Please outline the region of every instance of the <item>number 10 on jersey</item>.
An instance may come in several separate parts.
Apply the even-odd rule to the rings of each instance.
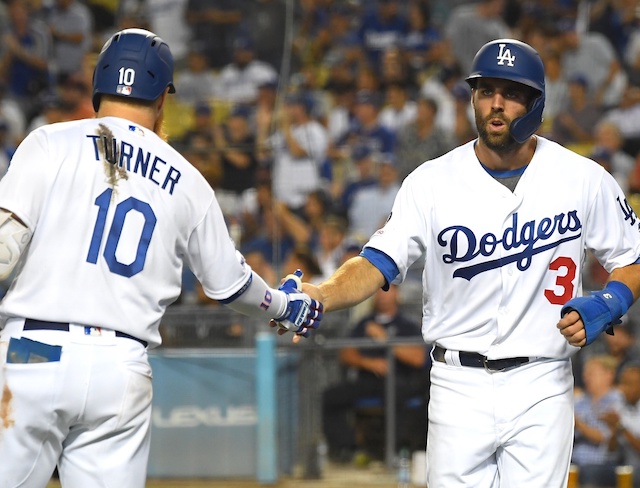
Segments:
[[[110,271],[116,274],[126,277],[131,277],[143,270],[148,249],[157,219],[150,205],[133,197],[129,197],[116,205],[115,212],[109,227],[103,255]],[[129,264],[121,263],[116,256],[116,252],[127,216],[131,211],[140,213],[144,219],[144,223],[137,245],[135,259]],[[96,198],[95,204],[99,208],[86,261],[93,264],[97,263],[99,257],[100,247],[106,225],[108,209],[111,203],[112,189],[108,188]]]

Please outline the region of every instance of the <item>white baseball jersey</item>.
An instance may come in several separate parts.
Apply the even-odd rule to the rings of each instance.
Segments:
[[[175,150],[150,130],[115,116],[49,125],[33,131],[18,148],[7,174],[0,182],[0,206],[14,213],[33,231],[33,237],[18,267],[16,279],[0,306],[0,314],[5,317],[22,317],[103,327],[123,332],[146,341],[153,347],[161,343],[158,326],[166,307],[180,295],[183,261],[190,265],[210,298],[223,299],[232,296],[248,282],[251,270],[235,250],[213,191],[201,174]],[[104,146],[111,162],[105,159]]]
[[[569,344],[556,328],[562,306],[570,299],[582,294],[581,270],[585,262],[585,251],[590,248],[607,271],[634,263],[640,255],[639,221],[613,177],[596,163],[539,136],[536,151],[513,192],[497,181],[482,167],[475,154],[473,141],[419,167],[405,179],[395,201],[391,216],[385,226],[373,235],[366,246],[381,250],[395,262],[400,272],[395,282],[401,282],[412,263],[424,255],[423,290],[423,334],[425,341],[453,350],[478,352],[492,359],[522,356],[567,358],[577,349]]]

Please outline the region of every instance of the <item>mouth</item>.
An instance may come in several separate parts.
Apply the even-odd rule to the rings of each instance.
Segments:
[[[489,130],[497,132],[501,131],[508,127],[505,121],[501,119],[497,118],[493,118],[489,120],[488,121],[487,126]]]

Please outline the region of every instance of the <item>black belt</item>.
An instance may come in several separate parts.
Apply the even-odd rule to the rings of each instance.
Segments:
[[[530,361],[530,357],[518,357],[499,359],[489,359],[479,353],[459,351],[458,353],[461,366],[484,368],[491,372],[503,371],[517,367]],[[447,350],[437,345],[432,350],[433,359],[439,362],[445,363],[445,354]]]
[[[27,331],[40,330],[44,330],[69,331],[69,323],[53,322],[31,319],[27,318],[24,323],[23,330]],[[120,331],[115,331],[115,336],[117,337],[126,338],[137,341],[146,348],[149,344],[145,341]]]

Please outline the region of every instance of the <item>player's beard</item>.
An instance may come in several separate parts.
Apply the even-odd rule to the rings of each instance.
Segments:
[[[510,128],[512,121],[500,114],[492,112],[489,116],[484,119],[477,109],[475,112],[475,119],[478,132],[480,138],[489,149],[497,153],[501,154],[510,153],[516,149],[521,145],[512,137]],[[505,123],[509,130],[501,134],[492,134],[486,129],[492,119],[496,119],[496,118]]]

